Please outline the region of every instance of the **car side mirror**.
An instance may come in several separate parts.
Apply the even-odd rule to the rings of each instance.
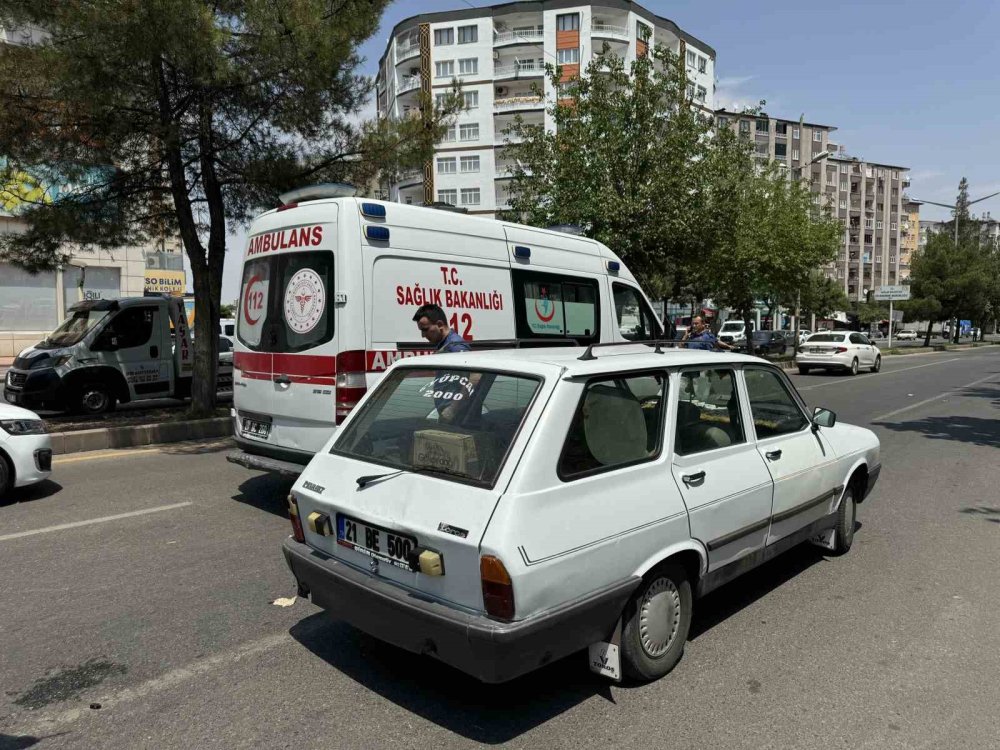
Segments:
[[[836,414],[831,410],[820,407],[815,407],[812,420],[813,426],[813,431],[815,431],[820,427],[832,428],[836,422]]]

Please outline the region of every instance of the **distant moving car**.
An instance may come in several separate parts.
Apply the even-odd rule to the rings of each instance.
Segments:
[[[917,340],[917,335],[916,331],[908,330],[898,331],[895,335],[896,339],[901,341],[908,340]]]
[[[782,331],[755,331],[752,335],[754,349],[754,353],[759,355],[782,354],[786,352],[789,342]],[[745,348],[745,343],[744,346],[739,348]]]
[[[862,367],[868,368],[874,373],[881,369],[881,355],[879,349],[863,334],[856,332],[828,332],[811,335],[798,349],[795,359],[800,374],[806,374],[812,369],[828,369],[845,370],[856,376]]]
[[[0,402],[0,498],[4,497],[11,488],[32,485],[45,479],[51,474],[52,453],[50,437],[46,432],[42,420],[32,411]]]
[[[808,329],[800,329],[799,332],[798,342],[801,344],[803,342],[811,335],[812,335],[812,331]]]

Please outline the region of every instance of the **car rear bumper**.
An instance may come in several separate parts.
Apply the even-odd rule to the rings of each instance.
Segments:
[[[289,477],[298,477],[305,468],[305,464],[274,457],[249,453],[242,449],[228,452],[226,459],[231,463],[237,464],[253,470],[263,471]],[[243,445],[243,441],[237,440],[238,444]]]
[[[853,358],[845,355],[824,356],[798,353],[795,358],[795,364],[799,366],[820,367],[843,369],[850,369]]]
[[[311,595],[312,601],[336,617],[375,637],[409,651],[431,656],[484,682],[495,683],[508,681],[607,638],[621,614],[626,602],[641,580],[637,577],[618,582],[590,595],[521,621],[506,623],[453,608],[437,601],[419,597],[397,585],[323,554],[288,537],[283,544],[283,554],[299,585],[300,593]]]

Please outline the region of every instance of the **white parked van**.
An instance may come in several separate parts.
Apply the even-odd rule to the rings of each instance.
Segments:
[[[739,344],[746,341],[745,323],[741,320],[728,320],[722,324],[718,334],[719,341],[729,344]],[[751,323],[751,333],[753,329]]]
[[[662,337],[662,326],[631,273],[610,249],[588,238],[430,208],[349,197],[327,197],[329,185],[284,196],[286,204],[255,219],[250,229],[237,316],[234,385],[234,433],[239,447],[228,460],[253,468],[297,475],[389,365],[403,357],[432,353],[411,318],[421,305],[434,302],[446,311],[451,328],[471,343],[526,340],[543,343],[648,340]]]

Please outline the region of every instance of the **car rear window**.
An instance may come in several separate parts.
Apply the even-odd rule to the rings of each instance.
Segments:
[[[538,378],[481,370],[399,368],[385,378],[357,416],[344,428],[330,452],[401,470],[418,471],[481,486],[493,486],[540,384]]]
[[[843,343],[845,339],[844,334],[815,334],[810,336],[808,340],[809,343],[819,343],[828,342]]]

